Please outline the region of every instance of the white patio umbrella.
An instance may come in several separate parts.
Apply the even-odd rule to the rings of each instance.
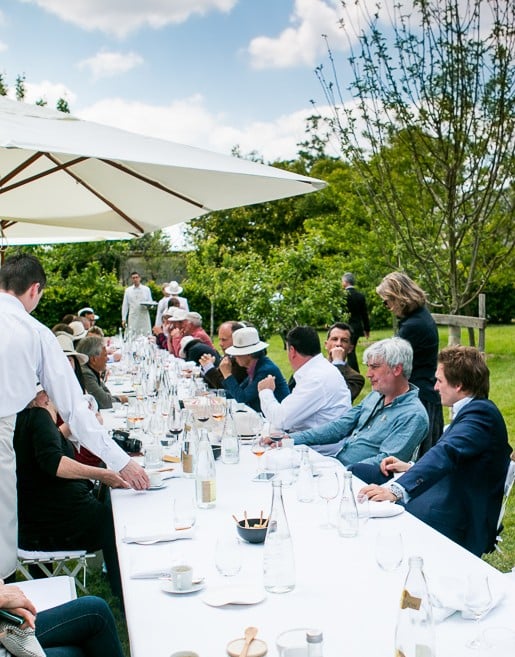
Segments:
[[[62,237],[84,230],[137,236],[176,224],[212,211],[238,207],[302,194],[324,188],[325,182],[241,159],[145,136],[78,119],[70,115],[0,97],[0,221],[9,244],[9,236],[34,231],[43,235],[46,231]]]

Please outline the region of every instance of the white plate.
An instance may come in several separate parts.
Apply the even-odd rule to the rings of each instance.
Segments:
[[[202,589],[205,585],[204,581],[202,581],[192,585],[190,589],[179,590],[175,588],[171,580],[161,580],[161,589],[165,592],[175,594],[184,594],[193,593],[198,591]]]
[[[266,598],[264,589],[253,589],[238,587],[218,587],[208,589],[202,597],[202,601],[207,605],[216,607],[233,604],[250,605],[259,603]]]
[[[402,514],[405,510],[404,506],[387,501],[369,501],[369,514],[370,518],[374,518],[391,517],[396,516]]]

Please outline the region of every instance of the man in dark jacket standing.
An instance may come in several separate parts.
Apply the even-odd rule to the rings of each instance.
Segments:
[[[348,363],[351,368],[359,373],[359,366],[356,355],[357,344],[360,337],[365,336],[368,340],[370,333],[370,327],[368,311],[366,301],[364,295],[355,288],[355,278],[352,273],[346,272],[342,278],[342,285],[346,299],[346,310],[349,316],[347,323],[352,327],[354,350],[348,354]]]

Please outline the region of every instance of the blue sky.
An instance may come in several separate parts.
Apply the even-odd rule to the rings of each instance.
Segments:
[[[57,97],[65,94],[74,113],[79,117],[159,137],[227,153],[237,144],[244,155],[255,150],[267,160],[295,158],[297,143],[304,138],[305,118],[312,112],[311,99],[322,105],[323,95],[313,69],[325,59],[325,47],[321,34],[328,34],[333,48],[340,60],[340,72],[345,75],[345,38],[337,25],[342,12],[340,0],[3,0],[0,6],[0,69],[12,87],[18,73],[26,74],[29,102],[43,96],[53,106]]]

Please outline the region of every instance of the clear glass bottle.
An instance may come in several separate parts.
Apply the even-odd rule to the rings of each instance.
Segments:
[[[230,410],[227,410],[225,418],[224,426],[221,441],[221,459],[224,464],[237,464],[240,460],[240,444],[232,414]]]
[[[282,493],[282,481],[278,479],[272,479],[272,486],[273,493],[271,510],[269,515],[268,526],[264,544],[264,588],[270,593],[285,593],[291,591],[295,588],[295,569],[293,545],[285,511]]]
[[[200,434],[195,474],[196,484],[196,503],[199,508],[211,508],[215,506],[216,502],[216,470],[214,457],[207,431],[201,429]]]
[[[402,593],[395,634],[395,657],[435,657],[435,635],[432,608],[426,581],[423,571],[423,559],[417,555],[409,558],[409,569]]]
[[[323,657],[323,631],[316,629],[306,631],[307,653],[307,657]]]
[[[299,472],[296,487],[296,492],[298,501],[307,503],[313,501],[314,497],[314,482],[312,470],[309,458],[309,448],[304,445],[299,448],[301,455]]]
[[[184,431],[181,449],[181,460],[184,477],[194,478],[195,474],[195,470],[197,457],[198,438],[191,411],[188,411],[185,418],[184,425]]]
[[[343,489],[338,512],[338,532],[341,537],[354,537],[358,535],[359,524],[357,507],[352,488],[352,473],[346,470],[344,473],[343,485]]]

